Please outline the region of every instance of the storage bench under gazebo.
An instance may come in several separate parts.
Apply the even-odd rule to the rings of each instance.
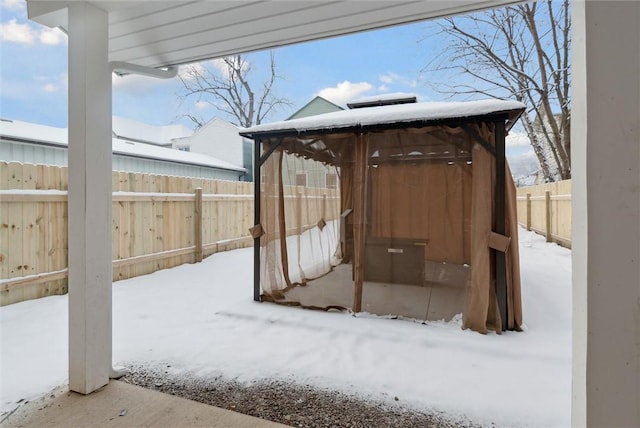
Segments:
[[[424,319],[449,319],[462,312],[463,326],[479,332],[519,330],[522,322],[515,189],[505,158],[505,135],[525,109],[520,102],[496,100],[418,103],[412,97],[387,99],[383,97],[350,104],[348,110],[255,126],[240,132],[255,141],[255,212],[254,299],[321,309],[346,308],[359,312]]]

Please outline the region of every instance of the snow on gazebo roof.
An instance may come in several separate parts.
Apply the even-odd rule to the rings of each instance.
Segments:
[[[354,128],[374,127],[378,125],[385,125],[421,122],[425,125],[450,120],[482,117],[503,114],[507,115],[510,122],[514,122],[526,107],[522,102],[491,99],[486,100],[459,102],[429,102],[387,105],[339,111],[313,116],[290,120],[258,125],[240,130],[240,134],[251,138],[263,135],[302,133],[317,131],[324,133],[335,130]]]

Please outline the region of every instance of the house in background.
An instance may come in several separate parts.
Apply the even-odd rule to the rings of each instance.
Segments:
[[[283,161],[283,183],[287,185],[293,185],[305,187],[338,188],[338,170],[334,167],[330,166],[304,158],[296,158],[294,155],[286,154]],[[344,110],[341,106],[333,103],[320,96],[317,96],[285,120],[290,120],[313,116]]]
[[[214,157],[247,170],[247,174],[243,177],[243,181],[252,181],[252,155],[253,145],[251,141],[239,135],[239,127],[218,117],[215,117],[191,135],[173,140],[173,148],[183,151],[202,154]]]
[[[130,119],[117,116],[112,116],[112,133],[114,138],[135,142],[156,145],[168,148],[172,148],[174,140],[180,138],[192,135],[193,131],[180,124],[157,126],[151,125]]]
[[[163,147],[164,144],[154,144],[142,143],[137,139],[120,136],[112,138],[112,170],[120,171],[236,181],[241,181],[246,173],[244,168],[214,157],[203,154],[185,152]],[[0,161],[68,166],[68,134],[67,129],[5,119],[0,119]],[[154,140],[159,143],[166,142],[167,138]],[[162,134],[161,130],[155,133],[156,138]],[[133,135],[144,135],[139,133]]]
[[[243,168],[247,171],[242,181],[253,182],[253,141],[241,136],[239,127],[219,117],[214,117],[191,135],[186,136],[172,140],[172,147],[178,150],[209,155]],[[319,96],[317,96],[289,117],[288,120],[342,110],[343,108]],[[293,170],[288,181],[292,184],[315,187],[325,187],[325,180],[326,170],[296,174]],[[335,188],[335,177],[330,177],[327,181]]]

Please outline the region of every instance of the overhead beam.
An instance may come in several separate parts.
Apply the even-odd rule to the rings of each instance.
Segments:
[[[35,0],[37,1],[27,0],[27,12],[28,18],[48,27],[62,27],[68,30],[68,24],[67,1],[51,1]]]
[[[154,78],[169,79],[173,78],[178,75],[179,68],[176,66],[171,66],[164,68],[153,68],[125,62],[118,61],[110,62],[110,67],[114,73],[120,76],[131,74],[141,75]]]

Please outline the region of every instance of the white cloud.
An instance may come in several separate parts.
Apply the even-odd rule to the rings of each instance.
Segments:
[[[15,18],[7,22],[0,24],[0,41],[11,42],[28,45],[32,45],[36,39],[37,32],[28,24],[18,24]]]
[[[318,95],[336,104],[343,105],[355,98],[363,96],[367,92],[371,91],[373,89],[373,85],[367,82],[352,83],[348,81],[344,81],[337,84],[335,87],[325,88],[319,91]]]
[[[17,19],[13,18],[7,22],[0,23],[0,41],[7,42],[12,42],[25,45],[33,45],[38,41],[43,44],[52,46],[66,43],[67,37],[60,29],[56,28],[51,29],[44,27],[37,29],[28,23],[19,23]]]
[[[539,168],[537,158],[530,144],[530,141],[527,134],[523,132],[518,132],[511,130],[506,138],[506,153],[511,171],[514,177],[526,177],[536,173]]]
[[[506,138],[505,142],[507,147],[524,147],[530,145],[530,140],[527,134],[525,133],[510,131]]]
[[[26,4],[25,0],[2,0],[2,8],[8,9],[11,10],[21,10],[25,8]]]
[[[47,83],[43,88],[44,91],[50,93],[55,92],[59,89],[58,86],[55,85],[51,83]]]
[[[178,75],[185,80],[193,80],[195,75],[200,75],[205,71],[204,66],[200,63],[195,63],[193,64],[183,65],[179,67]]]
[[[204,65],[208,65],[212,67],[218,72],[225,77],[228,77],[229,73],[229,70],[228,66],[225,61],[221,58],[216,58],[218,59],[213,59],[205,62]]]
[[[47,93],[52,93],[68,89],[68,73],[61,73],[57,78],[49,76],[34,76],[33,79],[41,90]]]
[[[523,153],[515,154],[511,154],[507,153],[508,160],[510,169],[514,177],[524,177],[529,176],[537,172],[539,168],[539,165],[537,159],[533,150],[528,150]]]
[[[214,59],[207,62],[211,64],[218,72],[226,78],[230,77],[229,76],[229,67],[224,58]],[[246,56],[244,56],[240,64],[240,68],[244,73],[248,72],[251,67],[252,63],[248,60]],[[231,57],[229,58],[234,65],[236,62],[236,57]]]
[[[229,77],[229,69],[227,64],[223,58],[219,58],[196,63],[180,66],[179,75],[183,80],[194,80],[196,75],[206,76],[210,73],[221,76],[228,79]],[[243,71],[247,71],[251,66],[250,62],[243,58],[243,61],[241,67]]]
[[[205,101],[199,100],[194,103],[194,106],[197,110],[201,110],[206,109],[210,107],[210,103],[209,103]]]
[[[397,74],[389,72],[380,76],[379,77],[380,82],[387,84],[391,84],[398,80],[399,76]]]
[[[389,91],[389,87],[383,84],[383,85],[378,86],[377,90],[380,92],[387,92]]]
[[[40,42],[46,45],[57,45],[61,44],[66,43],[67,39],[66,34],[57,28],[49,29],[51,28],[44,28],[40,31],[39,38]]]
[[[412,88],[416,88],[418,84],[417,80],[391,72],[386,72],[388,73],[383,74],[378,77],[379,81],[384,84],[383,86],[387,87],[387,85],[396,84]]]

